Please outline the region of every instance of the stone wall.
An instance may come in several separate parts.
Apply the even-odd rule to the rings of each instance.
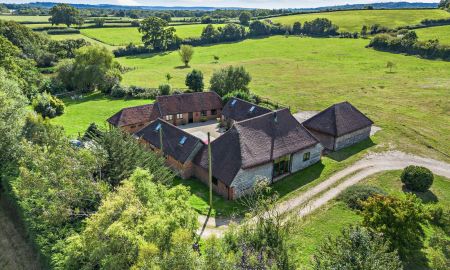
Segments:
[[[291,171],[293,173],[312,165],[320,161],[323,148],[323,146],[319,143],[313,147],[303,150],[297,153],[293,154],[292,159]],[[306,152],[310,152],[310,156],[309,160],[305,161],[303,161],[303,157]]]
[[[339,150],[357,143],[370,137],[371,126],[358,130],[354,132],[336,138],[334,148],[335,151]]]
[[[231,185],[234,189],[234,193],[233,198],[236,199],[241,197],[252,192],[253,191],[253,187],[257,180],[266,179],[270,182],[272,178],[273,164],[271,161],[270,163],[247,169],[240,169],[233,181]]]

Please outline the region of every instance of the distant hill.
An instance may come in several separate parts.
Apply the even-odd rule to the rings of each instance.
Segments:
[[[375,9],[408,9],[431,8],[437,8],[439,3],[421,3],[399,2],[388,2],[386,3],[358,4],[351,4],[335,6],[329,6],[314,8],[294,8],[288,9],[296,12],[303,11],[312,11],[335,10],[364,9],[369,5]],[[190,10],[213,11],[219,9],[223,10],[228,9],[236,10],[243,9],[248,9],[250,8],[230,7],[223,7],[219,8],[215,7],[199,6],[194,7],[174,6],[170,7],[162,6],[127,6],[119,5],[101,4],[97,5],[83,4],[70,4],[73,6],[82,9],[92,8],[130,10]],[[29,4],[31,6],[45,8],[50,8],[57,4],[53,2],[33,2]]]

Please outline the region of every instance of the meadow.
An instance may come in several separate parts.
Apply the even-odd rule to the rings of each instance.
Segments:
[[[380,143],[389,148],[396,147],[404,151],[423,154],[442,159],[450,160],[448,153],[450,148],[450,126],[442,124],[450,122],[450,108],[448,102],[450,95],[450,62],[425,60],[415,57],[376,51],[365,47],[369,41],[362,39],[324,39],[275,36],[268,38],[247,40],[240,42],[195,48],[195,53],[190,68],[183,68],[177,52],[143,55],[118,58],[119,63],[134,69],[124,75],[123,84],[156,87],[165,81],[165,74],[170,73],[173,77],[171,83],[173,87],[184,88],[185,75],[194,68],[200,70],[204,73],[206,88],[213,71],[230,65],[243,66],[252,74],[251,90],[257,94],[291,106],[292,110],[321,110],[335,103],[347,100],[363,111],[379,126],[383,129],[380,133]],[[391,73],[385,66],[388,60],[396,64]],[[219,63],[215,63],[213,59],[214,54],[220,57]]]
[[[49,20],[50,16],[32,16],[14,15],[0,15],[0,20],[10,20],[18,22],[37,22],[48,23],[48,18]]]
[[[295,226],[290,236],[290,242],[295,248],[292,255],[296,259],[297,265],[305,267],[299,269],[309,269],[311,264],[312,256],[317,247],[326,240],[327,236],[336,237],[342,229],[350,225],[356,225],[363,219],[356,212],[351,210],[342,202],[335,200],[324,207],[302,220],[296,228]],[[435,179],[430,191],[422,194],[417,194],[425,204],[437,204],[448,210],[450,206],[450,179],[434,175]],[[382,188],[391,196],[400,197],[405,197],[400,179],[401,171],[391,171],[382,173],[369,177],[361,183]],[[434,230],[433,226],[426,226],[427,237],[430,237]],[[414,269],[429,269],[420,265],[410,266],[406,269],[416,270]],[[425,253],[429,255],[430,249],[426,240],[425,243]],[[438,201],[435,201],[436,197]]]
[[[433,19],[450,18],[450,13],[442,10],[434,9],[423,9],[421,10],[368,10],[346,11],[328,12],[304,14],[285,16],[270,18],[271,21],[288,25],[292,25],[293,23],[298,21],[302,23],[306,21],[311,21],[317,18],[326,18],[331,20],[335,24],[339,26],[339,30],[342,31],[359,32],[363,25],[370,26],[377,23],[383,26],[387,26],[391,28],[401,26],[417,24],[424,19]]]
[[[142,36],[137,27],[132,27],[128,28],[105,28],[83,29],[81,31],[82,34],[91,38],[96,39],[102,42],[110,45],[121,46],[128,45],[129,43],[140,44],[142,43]],[[207,25],[201,24],[193,24],[191,25],[185,25],[173,26],[176,30],[176,34],[181,38],[198,37],[201,35],[203,28]],[[214,25],[217,27],[222,25]]]
[[[450,25],[445,25],[447,26],[441,26],[433,27],[418,29],[415,30],[419,38],[419,40],[423,40],[438,39],[442,45],[443,44],[450,45]]]
[[[58,40],[77,39],[83,39],[87,41],[92,44],[97,45],[103,46],[112,51],[113,50],[119,48],[119,46],[114,46],[106,44],[97,40],[93,39],[81,34],[64,34],[60,35],[49,35],[50,39],[54,40]]]

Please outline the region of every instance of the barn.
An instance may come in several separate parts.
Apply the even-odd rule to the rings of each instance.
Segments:
[[[307,120],[303,122],[303,126],[309,130],[315,137],[319,139],[321,143],[327,150],[336,151],[357,143],[370,137],[371,128],[374,122],[348,102],[343,102],[341,103],[335,104]]]

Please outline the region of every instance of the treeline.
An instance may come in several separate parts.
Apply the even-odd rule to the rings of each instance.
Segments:
[[[440,44],[438,40],[419,41],[417,34],[413,31],[409,31],[403,35],[397,36],[393,36],[386,34],[379,34],[373,38],[368,46],[378,50],[380,50],[398,53],[404,53],[412,55],[418,55],[424,58],[431,59],[441,59],[446,61],[450,61],[450,46]]]

